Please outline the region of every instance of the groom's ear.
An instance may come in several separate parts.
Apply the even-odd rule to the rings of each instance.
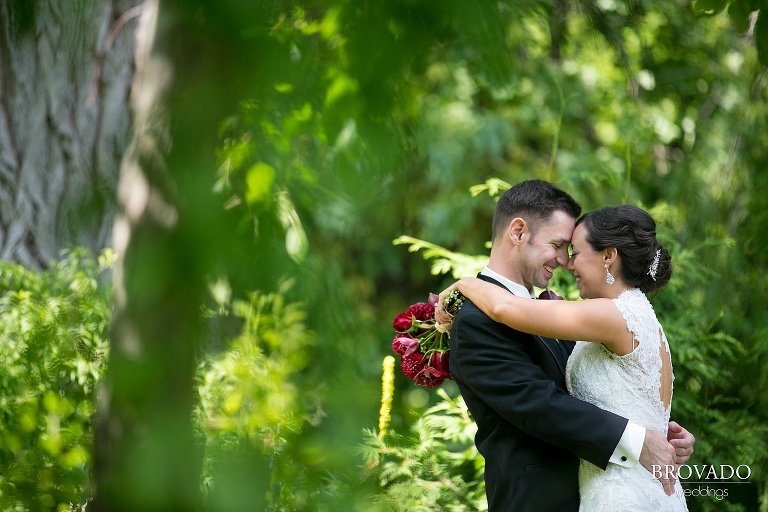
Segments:
[[[511,220],[508,229],[508,234],[513,244],[518,244],[524,240],[529,232],[526,221],[521,218],[517,217]]]
[[[603,254],[604,263],[610,265],[615,261],[618,255],[618,250],[614,247],[610,247],[603,250],[604,256]]]

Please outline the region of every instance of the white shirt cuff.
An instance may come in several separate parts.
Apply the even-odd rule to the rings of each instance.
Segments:
[[[624,467],[632,467],[638,464],[645,437],[646,429],[629,421],[624,432],[609,461]]]

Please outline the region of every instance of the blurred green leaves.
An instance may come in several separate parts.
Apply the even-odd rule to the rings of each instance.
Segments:
[[[109,350],[108,333],[111,305],[111,286],[107,281],[113,258],[110,250],[100,254],[98,263],[84,248],[63,252],[60,260],[39,274],[5,261],[0,262],[0,353],[0,486],[0,507],[4,510],[61,510],[73,504],[85,505],[88,492],[93,433],[92,406],[95,387],[106,368]]]
[[[290,510],[299,510],[307,506],[308,495],[298,491],[285,493],[284,486],[299,487],[307,472],[291,454],[291,448],[306,424],[318,422],[314,415],[321,415],[321,396],[315,391],[301,389],[294,378],[309,364],[309,349],[314,342],[314,335],[305,327],[306,315],[304,306],[297,303],[288,303],[282,293],[251,293],[247,300],[237,299],[222,304],[218,313],[211,311],[208,316],[216,315],[240,328],[239,334],[225,345],[224,350],[204,356],[200,363],[197,374],[200,398],[196,413],[196,426],[205,446],[204,470],[201,478],[210,509],[229,509],[239,503],[247,502],[247,508],[285,507]],[[247,472],[236,479],[235,473]],[[291,286],[285,282],[283,291]]]
[[[273,199],[273,187],[276,173],[274,168],[269,165],[262,162],[257,162],[246,172],[246,182],[245,199],[250,206],[262,204]]]
[[[693,4],[692,4],[694,12],[699,15],[716,15],[723,11],[729,3],[727,0],[694,0]]]
[[[693,0],[692,7],[695,14],[703,16],[712,16],[722,13],[727,7],[727,14],[735,30],[740,34],[745,34],[749,31],[756,48],[759,61],[763,66],[768,67],[768,4],[763,0]]]

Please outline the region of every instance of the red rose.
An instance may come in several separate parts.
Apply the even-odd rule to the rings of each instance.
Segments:
[[[431,357],[430,364],[433,368],[439,372],[441,376],[448,379],[453,380],[449,370],[450,350],[441,353],[437,352],[433,353]]]
[[[427,362],[422,353],[414,353],[402,356],[401,367],[403,372],[410,380],[415,380],[417,376],[426,365]]]
[[[417,385],[421,385],[431,389],[439,386],[443,383],[445,379],[439,371],[430,366],[425,366],[416,376],[414,380]]]
[[[407,314],[411,314],[418,320],[425,321],[434,318],[434,313],[435,309],[433,305],[424,302],[420,302],[409,306],[405,313]]]
[[[392,325],[396,332],[408,332],[412,328],[413,322],[413,317],[410,312],[405,312],[397,315],[394,320]]]
[[[538,299],[543,300],[563,300],[563,297],[561,297],[556,294],[555,293],[548,290],[544,290],[539,294]]]
[[[420,349],[419,345],[418,340],[407,336],[396,336],[393,341],[392,346],[393,351],[400,356],[412,354],[416,352]]]

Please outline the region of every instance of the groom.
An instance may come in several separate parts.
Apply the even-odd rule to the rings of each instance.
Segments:
[[[580,457],[604,469],[609,462],[627,466],[641,463],[652,472],[652,465],[683,464],[693,451],[693,436],[674,422],[670,423],[670,442],[660,432],[648,431],[624,418],[572,397],[566,392],[565,365],[574,343],[543,338],[523,333],[493,321],[468,300],[452,322],[450,371],[478,427],[476,446],[485,459],[485,478],[489,512],[576,512],[579,506],[578,469]],[[567,264],[569,244],[581,207],[572,197],[547,181],[533,180],[516,184],[499,198],[493,221],[493,237],[489,263],[478,277],[506,288],[517,296],[533,298],[533,287],[546,288],[554,269]],[[663,481],[666,491],[671,495],[673,482]]]

